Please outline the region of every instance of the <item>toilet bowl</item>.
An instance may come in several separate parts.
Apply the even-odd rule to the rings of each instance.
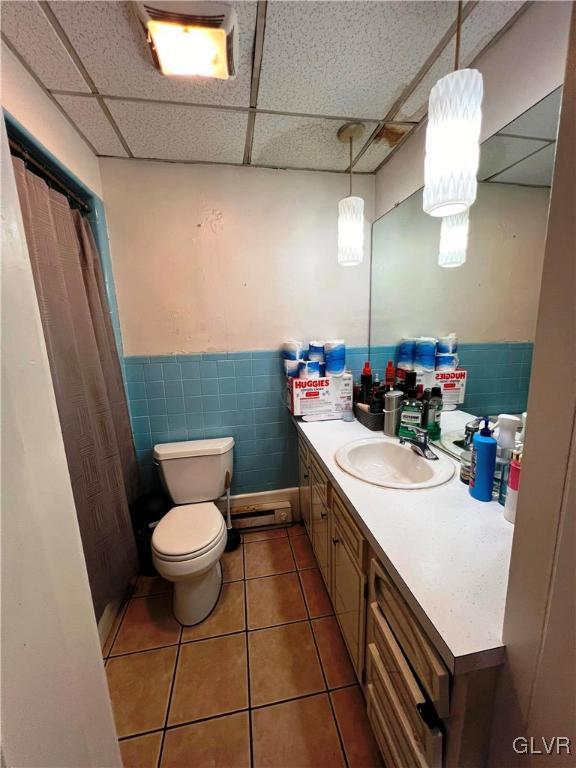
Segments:
[[[173,609],[176,618],[182,625],[193,625],[199,623],[209,615],[218,600],[222,582],[222,572],[220,562],[226,543],[226,527],[222,514],[212,502],[173,507],[156,527],[152,539],[152,560],[159,574],[166,580],[174,583]]]
[[[221,591],[222,571],[219,561],[226,547],[227,533],[224,517],[212,501],[223,495],[232,478],[234,440],[230,437],[154,445],[154,454],[163,484],[175,505],[159,522],[153,533],[151,547],[154,566],[163,578],[174,583],[173,610],[176,618],[182,625],[194,625],[206,618],[215,606]]]

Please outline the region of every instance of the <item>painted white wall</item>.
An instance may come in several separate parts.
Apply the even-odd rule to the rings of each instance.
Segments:
[[[47,355],[5,130],[2,124],[2,435],[2,591],[1,610],[2,666],[2,758],[5,765],[26,768],[65,768],[122,766],[120,758],[86,569]]]
[[[345,268],[337,266],[337,204],[347,193],[347,178],[338,174],[103,159],[101,168],[125,355],[136,355],[230,351],[276,348],[285,338],[344,337],[349,345],[367,344],[368,314],[370,229],[373,213],[373,177],[356,177],[353,190],[365,199],[365,260],[360,267]]]
[[[415,193],[375,223],[373,232],[372,311],[371,342],[376,345],[395,344],[402,336],[425,335],[442,335],[454,331],[462,342],[532,341],[534,337],[546,233],[549,190],[483,182],[479,185],[477,200],[470,213],[469,243],[466,264],[456,269],[443,269],[438,266],[438,251],[441,221],[422,212],[422,190]]]
[[[96,194],[102,197],[102,187],[98,160],[91,150],[4,43],[1,42],[1,105],[28,130],[42,145],[56,156],[61,162]]]
[[[564,80],[571,2],[535,2],[501,38],[480,57],[474,66],[482,72],[484,80],[484,93],[481,141],[485,140],[559,86]],[[422,125],[376,175],[375,218],[380,217],[423,185],[426,125]]]

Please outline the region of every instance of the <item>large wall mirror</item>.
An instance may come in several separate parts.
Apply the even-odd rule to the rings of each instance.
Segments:
[[[466,262],[457,268],[442,268],[438,264],[441,221],[422,212],[422,188],[373,223],[370,335],[371,359],[379,366],[392,356],[401,337],[440,337],[454,332],[458,338],[459,367],[468,371],[465,401],[458,407],[477,416],[526,411],[532,353],[545,243],[547,221],[561,93],[560,87],[482,144],[477,198],[469,213],[469,233]]]

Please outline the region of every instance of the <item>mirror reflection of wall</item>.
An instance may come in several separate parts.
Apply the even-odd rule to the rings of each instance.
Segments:
[[[461,267],[445,269],[437,266],[441,219],[430,217],[422,211],[422,190],[417,191],[373,224],[370,336],[372,363],[379,371],[390,357],[395,358],[397,345],[402,337],[443,336],[453,332],[459,337],[459,366],[469,372],[465,400],[460,407],[476,415],[526,411],[540,285],[561,89],[558,89],[482,144],[477,202],[471,208],[466,262]]]

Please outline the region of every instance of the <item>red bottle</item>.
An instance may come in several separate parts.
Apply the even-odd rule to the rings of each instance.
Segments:
[[[368,404],[370,403],[372,391],[372,372],[370,362],[366,360],[361,376],[361,385],[360,402]]]
[[[389,359],[385,372],[385,384],[387,389],[394,389],[395,383],[395,367],[393,361]]]

